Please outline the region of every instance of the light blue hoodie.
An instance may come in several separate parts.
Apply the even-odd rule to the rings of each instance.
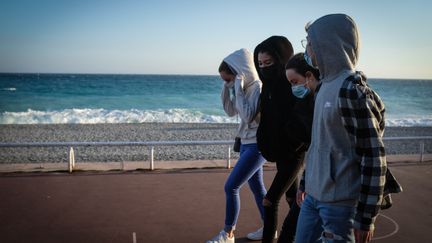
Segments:
[[[221,95],[224,111],[230,116],[234,116],[238,114],[241,120],[238,131],[238,135],[241,139],[242,144],[247,144],[256,143],[256,133],[259,122],[259,116],[257,115],[258,109],[258,102],[261,91],[262,84],[259,78],[255,68],[252,54],[247,49],[240,49],[229,55],[223,60],[237,73],[235,81],[228,83],[224,82]],[[234,96],[230,96],[230,89],[234,91]]]

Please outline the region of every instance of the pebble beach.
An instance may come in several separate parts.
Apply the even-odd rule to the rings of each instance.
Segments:
[[[217,123],[129,123],[125,124],[52,124],[0,125],[0,143],[48,142],[95,142],[118,141],[174,141],[233,140],[236,133],[237,124]],[[74,148],[75,152],[75,160],[83,162],[143,161],[149,159],[149,147],[143,146],[96,147],[87,146]],[[0,163],[19,163],[64,162],[68,161],[69,147],[31,147],[8,148],[0,147]],[[206,145],[204,146],[163,146],[155,148],[155,159],[163,161],[194,160],[209,160],[226,158],[228,145]],[[386,127],[385,137],[432,136],[432,127]],[[386,154],[414,154],[419,153],[419,141],[386,141]],[[425,153],[432,153],[432,141],[425,142]],[[232,152],[232,158],[238,158],[238,153]]]

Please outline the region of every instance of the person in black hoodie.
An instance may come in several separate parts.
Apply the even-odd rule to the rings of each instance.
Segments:
[[[262,242],[272,242],[276,234],[278,208],[280,200],[285,193],[290,207],[290,214],[297,220],[299,210],[295,200],[296,193],[298,185],[298,176],[303,166],[303,161],[305,150],[301,148],[297,150],[290,139],[291,133],[289,130],[292,126],[293,108],[297,98],[292,94],[291,85],[288,81],[285,74],[285,65],[293,54],[293,49],[291,44],[286,37],[280,36],[271,36],[258,45],[254,51],[254,58],[255,66],[261,79],[263,84],[262,91],[260,98],[260,122],[257,133],[257,140],[258,148],[266,160],[272,162],[276,162],[277,172],[271,185],[263,201],[264,209],[264,226],[261,232],[252,233],[248,235],[248,239],[259,240],[262,236]],[[295,224],[290,227],[285,227],[283,234],[290,234],[282,238],[294,238],[295,228]]]

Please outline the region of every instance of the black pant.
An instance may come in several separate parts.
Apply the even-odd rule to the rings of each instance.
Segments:
[[[265,197],[265,198],[271,202],[271,206],[264,206],[264,220],[263,243],[272,243],[276,229],[278,224],[277,220],[279,201],[285,193],[290,206],[290,210],[284,222],[282,229],[280,233],[278,243],[293,242],[294,240],[299,212],[300,211],[295,201],[295,197],[299,181],[298,177],[303,167],[304,152],[300,153],[293,153],[291,158],[281,161],[276,161],[277,172],[271,185]]]

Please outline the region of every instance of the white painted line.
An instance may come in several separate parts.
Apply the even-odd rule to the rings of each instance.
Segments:
[[[133,243],[136,243],[137,242],[136,238],[136,234],[134,231],[132,234],[133,239]]]
[[[378,214],[381,216],[387,219],[394,224],[395,228],[396,229],[392,232],[386,235],[378,237],[373,237],[372,241],[374,240],[378,240],[388,238],[396,234],[399,230],[399,226],[397,222],[391,218],[385,215],[381,214]]]

